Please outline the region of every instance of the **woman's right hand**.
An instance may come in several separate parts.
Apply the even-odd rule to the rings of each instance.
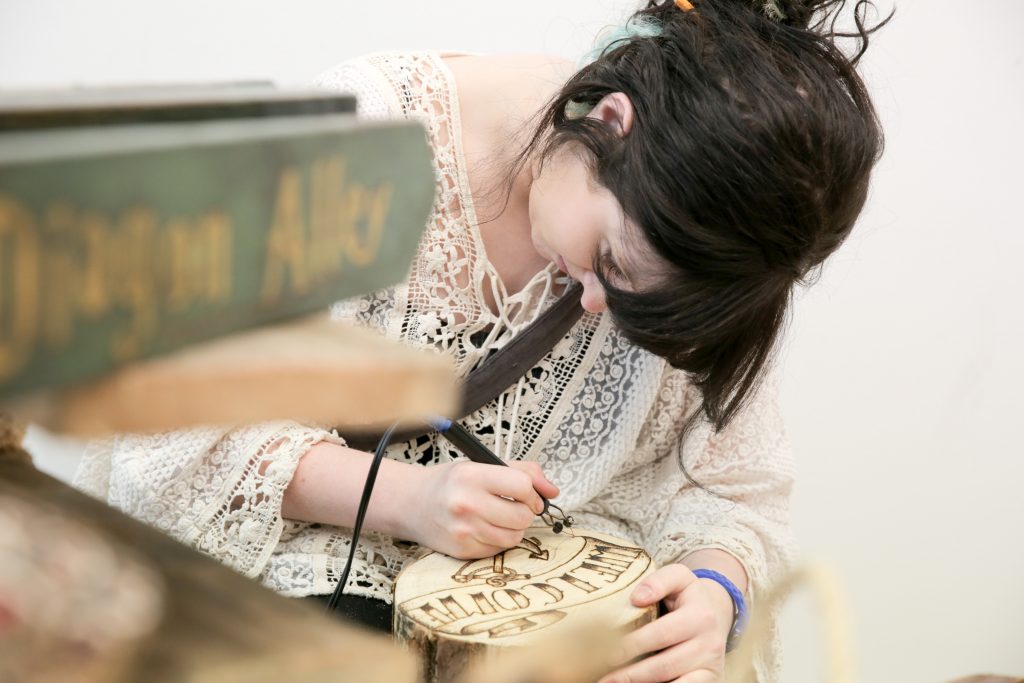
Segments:
[[[558,495],[558,488],[545,477],[539,465],[534,462],[513,462],[507,467],[463,461],[422,468],[422,476],[417,477],[416,491],[408,491],[407,539],[459,559],[475,559],[490,556],[518,544],[543,508],[541,496],[550,499]]]

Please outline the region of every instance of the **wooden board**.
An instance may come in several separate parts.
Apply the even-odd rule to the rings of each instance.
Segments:
[[[350,94],[290,88],[280,90],[267,81],[244,82],[167,84],[156,86],[128,86],[50,90],[0,91],[0,132],[82,126],[98,126],[280,116],[300,116],[356,112],[355,97]]]
[[[410,348],[330,319],[326,313],[289,324],[264,328],[207,342],[156,360],[135,363],[91,384],[7,405],[6,410],[56,432],[83,437],[113,432],[152,432],[204,424],[227,424],[287,418],[361,432],[372,431],[400,419],[414,425],[428,415],[449,414],[458,406],[458,391],[450,357]]]
[[[133,666],[124,681],[192,683],[267,682],[412,683],[416,678],[416,661],[386,637],[332,619],[302,601],[282,597],[200,553],[35,469],[21,449],[0,448],[0,495],[18,495],[60,511],[80,523],[93,525],[104,535],[132,549],[133,554],[157,569],[165,587],[164,615],[151,637],[135,653]]]
[[[404,568],[395,585],[395,636],[423,659],[426,682],[455,681],[483,655],[500,648],[521,648],[602,625],[603,630],[632,630],[657,618],[657,606],[639,610],[628,601],[633,586],[656,568],[645,551],[624,540],[599,533],[580,530],[555,535],[548,527],[530,527],[522,543],[491,558],[471,561],[459,560],[434,552]]]

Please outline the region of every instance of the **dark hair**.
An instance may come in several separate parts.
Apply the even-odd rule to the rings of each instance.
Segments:
[[[718,431],[727,424],[759,382],[782,334],[795,283],[809,284],[808,275],[846,239],[865,201],[870,173],[882,150],[883,134],[867,92],[855,69],[873,31],[891,20],[891,14],[871,29],[865,26],[870,0],[858,0],[854,7],[855,33],[838,33],[835,24],[846,0],[693,0],[694,10],[683,11],[672,0],[649,3],[629,21],[660,25],[658,33],[614,42],[596,60],[578,70],[546,105],[525,148],[515,160],[510,178],[536,149],[541,162],[565,144],[577,144],[595,179],[615,195],[625,212],[668,267],[660,285],[638,292],[621,290],[608,280],[599,256],[593,268],[605,290],[608,309],[626,338],[686,372],[701,392],[701,404],[688,423],[703,413]],[[635,111],[632,129],[622,138],[599,120],[570,114],[582,105],[589,111],[605,94],[626,93]],[[837,45],[840,38],[852,38],[858,49],[851,58]]]

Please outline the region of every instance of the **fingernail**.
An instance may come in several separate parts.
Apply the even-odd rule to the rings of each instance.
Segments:
[[[645,586],[640,586],[634,591],[633,598],[642,602],[647,602],[653,598],[653,591],[649,587]]]

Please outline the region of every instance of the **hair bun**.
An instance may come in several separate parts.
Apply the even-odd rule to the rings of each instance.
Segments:
[[[809,25],[811,16],[819,5],[827,4],[826,2],[811,0],[807,1],[799,0],[753,0],[753,4],[767,17],[780,23],[806,29]]]
[[[876,30],[889,22],[895,10],[871,27],[868,26],[868,10],[878,11],[871,0],[857,0],[853,4],[852,17],[856,30],[850,33],[836,31],[836,20],[847,4],[847,0],[743,0],[743,3],[779,24],[812,31],[829,38],[852,37],[859,37],[866,48],[867,37]]]

